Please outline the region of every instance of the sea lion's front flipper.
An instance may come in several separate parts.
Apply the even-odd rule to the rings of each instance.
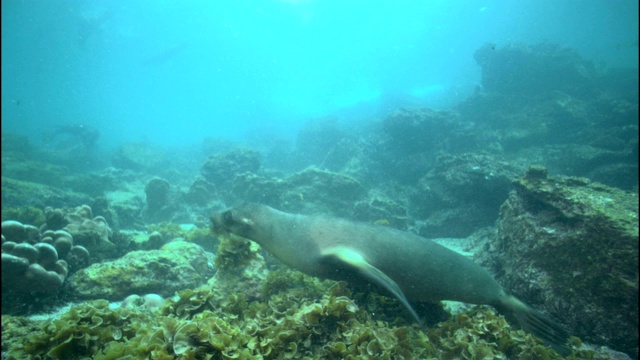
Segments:
[[[360,253],[353,249],[346,247],[334,247],[322,251],[321,255],[328,258],[329,257],[334,259],[346,267],[354,269],[357,273],[374,283],[386,289],[398,299],[422,327],[422,322],[402,291],[396,282],[376,267],[368,263]]]

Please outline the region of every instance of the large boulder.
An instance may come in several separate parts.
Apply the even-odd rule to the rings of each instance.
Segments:
[[[550,43],[544,43],[535,45],[511,44],[501,47],[489,43],[478,49],[473,56],[482,69],[482,85],[486,91],[519,96],[538,96],[547,92],[557,90],[572,94],[584,94],[594,87],[596,75],[596,68],[593,62],[584,60],[575,50]]]
[[[238,200],[257,202],[272,206],[281,210],[290,212],[311,214],[316,213],[325,213],[337,216],[351,217],[354,203],[365,198],[366,190],[355,178],[342,174],[318,169],[313,166],[284,178],[269,178],[249,173],[241,174],[235,178],[231,194]]]
[[[439,237],[467,237],[475,231],[480,228],[492,225],[498,217],[498,210],[500,206],[507,198],[512,182],[520,171],[519,165],[506,161],[502,157],[479,152],[457,155],[445,154],[438,157],[428,173],[421,178],[415,191],[410,195],[410,214],[419,220],[416,224],[416,231],[427,238]]]
[[[168,161],[167,155],[164,151],[145,142],[140,142],[136,143],[130,143],[122,145],[113,155],[111,160],[113,165],[117,168],[124,169],[129,169],[139,171],[161,170],[167,167]]]
[[[188,288],[194,288],[204,283],[211,272],[211,267],[204,250],[198,245],[184,241],[173,241],[164,245],[160,250],[140,251],[134,251],[116,260],[95,264],[79,271],[69,278],[65,287],[72,297],[80,299],[98,299],[121,300],[132,294],[139,294],[154,293],[165,297],[173,295],[176,291]]]
[[[580,178],[571,177],[547,178],[546,169],[534,166],[524,177],[514,182],[514,189],[501,207],[497,235],[478,255],[482,262],[496,273],[498,280],[508,289],[531,304],[555,317],[572,333],[590,342],[604,344],[637,357],[638,331],[638,194],[626,192]]]
[[[201,173],[205,180],[220,188],[225,188],[232,183],[236,175],[247,172],[256,173],[260,168],[260,153],[253,150],[241,148],[237,148],[227,152],[210,156],[201,168]]]

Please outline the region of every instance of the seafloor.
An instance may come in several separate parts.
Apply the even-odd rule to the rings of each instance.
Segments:
[[[483,72],[481,89],[452,109],[396,108],[380,118],[350,126],[329,118],[309,121],[293,143],[264,132],[242,143],[211,137],[196,148],[167,149],[147,143],[126,143],[113,152],[100,151],[95,129],[85,132],[57,128],[48,147],[35,146],[26,136],[2,133],[2,359],[617,359],[638,358],[638,70],[600,69],[568,49],[547,44],[535,46],[482,47],[475,56]],[[488,269],[503,287],[550,317],[571,334],[564,357],[487,306],[455,303],[413,305],[426,324],[420,328],[396,300],[365,286],[354,290],[345,283],[314,278],[284,266],[254,243],[235,236],[215,237],[210,230],[210,214],[242,201],[259,202],[290,213],[329,215],[413,232],[455,249]]]

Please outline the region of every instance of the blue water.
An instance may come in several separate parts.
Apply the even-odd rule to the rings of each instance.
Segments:
[[[154,1],[104,1],[2,0],[2,130],[27,135],[33,144],[39,144],[56,125],[87,124],[100,130],[99,146],[108,149],[131,141],[147,141],[158,145],[177,146],[198,144],[206,137],[227,137],[239,140],[256,133],[293,138],[304,121],[330,116],[343,122],[372,120],[401,105],[447,108],[466,98],[479,83],[480,72],[472,53],[488,41],[497,44],[551,42],[576,49],[582,56],[604,67],[638,67],[638,2],[634,0],[589,0],[447,1],[304,0]]]

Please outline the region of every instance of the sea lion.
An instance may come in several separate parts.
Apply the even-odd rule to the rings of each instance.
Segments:
[[[364,279],[385,289],[400,301],[417,322],[421,324],[421,320],[411,305],[411,302],[451,300],[468,303],[492,305],[509,319],[515,319],[522,328],[541,338],[559,352],[567,354],[568,350],[565,346],[569,335],[543,314],[506,292],[488,272],[468,258],[425,238],[388,227],[358,223],[336,218],[321,216],[308,216],[285,213],[264,205],[248,203],[214,214],[211,219],[215,233],[232,233],[256,242],[288,266],[313,276],[345,281],[356,285]]]

